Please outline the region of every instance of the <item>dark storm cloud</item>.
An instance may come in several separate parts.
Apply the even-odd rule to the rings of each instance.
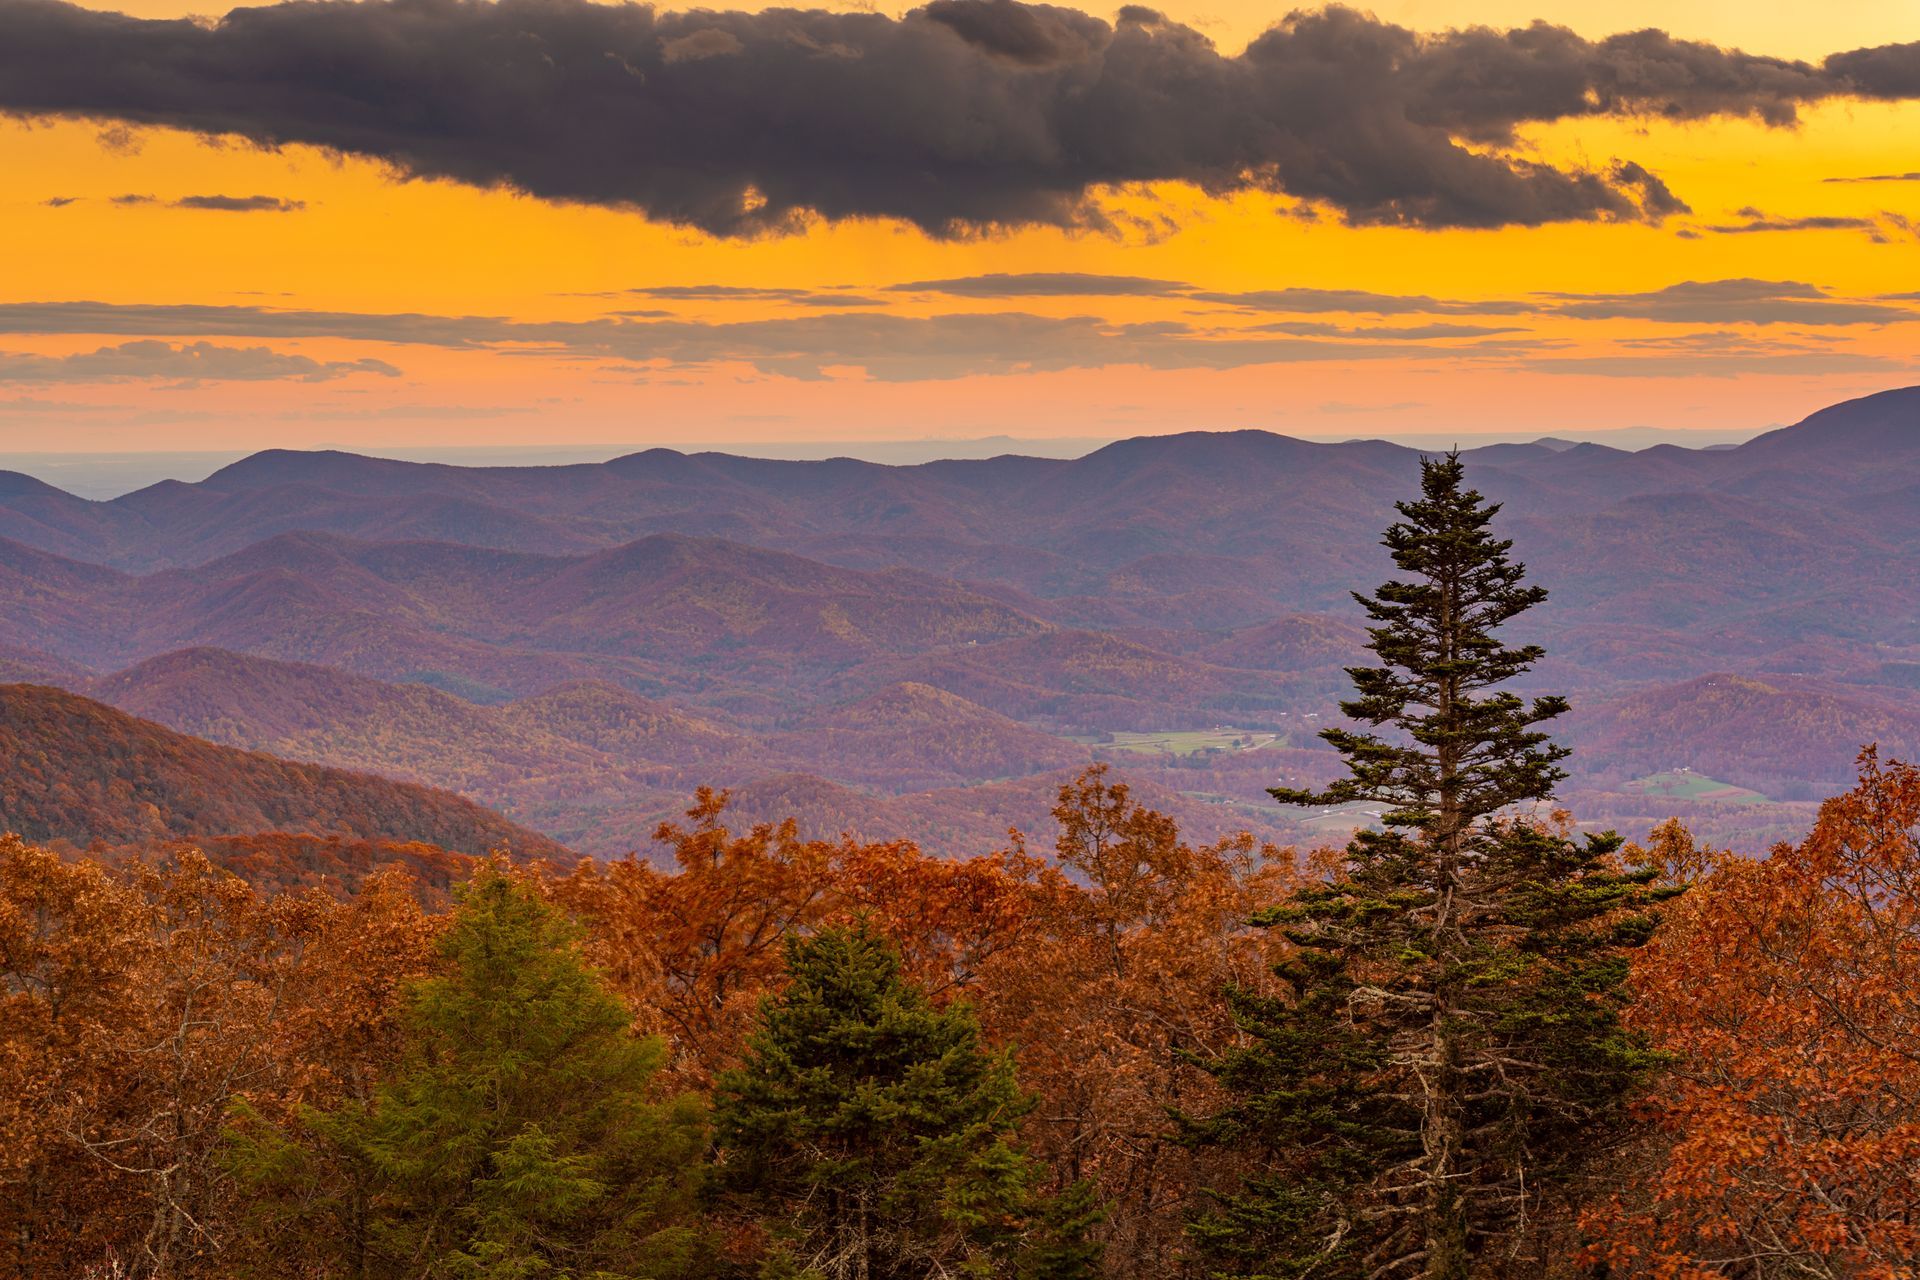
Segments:
[[[949,28],[972,47],[1027,67],[1047,67],[1087,58],[1105,44],[1109,29],[1106,23],[1074,10],[1007,0],[933,0],[920,11],[926,18]],[[1158,22],[1158,15],[1142,8],[1123,15],[1122,22]]]
[[[1885,99],[1902,99],[1920,96],[1920,42],[1901,44],[1893,44],[1836,54],[1827,58],[1824,66],[1829,75],[1846,84],[1852,93],[1863,97]]]
[[[1544,308],[1565,316],[1588,319],[1630,318],[1672,323],[1850,325],[1920,320],[1920,312],[1876,302],[1836,299],[1815,285],[1801,282],[1732,279],[1702,282],[1684,282],[1653,291],[1610,294],[1542,294]]]
[[[50,0],[0,0],[0,110],[173,127],[274,145],[304,143],[383,161],[402,174],[520,190],[543,198],[618,206],[727,236],[791,229],[811,216],[902,218],[938,235],[1013,224],[1108,227],[1088,192],[1112,184],[1181,179],[1214,193],[1253,189],[1285,194],[1364,224],[1478,228],[1598,219],[1659,219],[1686,207],[1657,177],[1629,160],[1568,169],[1502,151],[1527,124],[1598,115],[1694,119],[1728,114],[1788,125],[1802,105],[1841,93],[1904,94],[1906,52],[1880,49],[1840,55],[1821,68],[1641,31],[1594,42],[1545,23],[1506,32],[1481,27],[1429,36],[1344,8],[1291,14],[1237,55],[1224,55],[1196,31],[1134,5],[1109,23],[1072,9],[1002,0],[939,0],[903,16],[799,10],[666,12],[579,0],[378,0],[239,8],[218,21],[146,20]]]
[[[359,374],[399,377],[400,369],[377,359],[327,362],[261,347],[229,347],[207,342],[176,344],[148,338],[65,356],[0,352],[0,383],[52,384],[125,382],[137,380],[200,381],[263,381],[268,380],[327,381]]]

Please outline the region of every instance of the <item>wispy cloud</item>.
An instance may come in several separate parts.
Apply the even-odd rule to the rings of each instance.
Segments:
[[[627,289],[625,293],[664,301],[685,302],[768,302],[818,308],[885,306],[885,300],[857,294],[816,289],[698,284],[694,285],[646,286]],[[629,312],[620,313],[631,315],[672,314],[663,312]]]
[[[1721,364],[1697,366],[1698,373],[1792,357],[1774,370],[1891,368],[1879,357],[1832,349],[1803,333],[1798,348],[1758,344],[1767,325],[1834,331],[1920,319],[1920,310],[1901,298],[1849,299],[1804,282],[1735,279],[1677,284],[1663,289],[1606,294],[1554,293],[1525,300],[1476,301],[1308,289],[1213,295],[1293,308],[1291,316],[1236,303],[1224,317],[1185,310],[1151,322],[1009,310],[913,315],[885,309],[784,312],[734,319],[689,317],[652,311],[569,320],[528,321],[496,316],[328,311],[256,305],[139,305],[82,301],[0,303],[0,334],[121,336],[156,340],[132,346],[158,362],[184,358],[167,344],[185,339],[257,341],[328,339],[578,363],[602,374],[657,379],[670,372],[741,364],[771,376],[818,379],[854,370],[879,381],[908,381],[1130,366],[1154,369],[1225,369],[1287,363],[1473,361],[1491,367],[1562,372],[1642,369],[1662,360],[1663,376],[1685,374],[1688,361],[1709,356]],[[1460,321],[1456,313],[1518,314],[1552,320],[1638,320],[1662,327],[1709,326],[1710,334],[1673,333],[1617,339],[1621,353],[1586,354],[1562,331],[1537,331],[1532,324]],[[284,364],[270,376],[329,377],[384,370],[362,361],[319,366]],[[1396,317],[1387,324],[1339,318],[1371,315]],[[28,364],[14,369],[50,371],[65,367]],[[1198,294],[1176,294],[1167,300],[1181,304]]]
[[[193,195],[182,197],[170,203],[173,208],[226,212],[255,212],[288,213],[303,210],[306,206],[304,201],[259,194],[247,196],[211,195]]]
[[[1234,368],[1257,364],[1344,361],[1492,358],[1514,354],[1515,346],[1427,345],[1391,332],[1328,339],[1200,330],[1176,321],[1121,324],[1093,316],[1050,317],[1017,312],[916,316],[856,311],[723,322],[605,318],[581,321],[525,322],[493,317],[305,311],[243,306],[169,305],[146,306],[79,302],[0,304],[0,333],[182,335],[272,339],[331,338],[543,357],[611,361],[633,367],[745,363],[766,374],[819,379],[835,368],[857,368],[880,380],[918,380],[1133,365],[1155,368]]]
[[[1293,314],[1343,313],[1379,315],[1417,314],[1434,315],[1519,315],[1538,309],[1536,304],[1514,299],[1446,299],[1425,295],[1399,295],[1357,290],[1292,287],[1284,289],[1234,292],[1197,291],[1191,295],[1194,299],[1251,311]]]
[[[1162,297],[1187,293],[1193,287],[1182,282],[1138,276],[1069,272],[1045,273],[989,273],[972,276],[904,282],[888,286],[889,292],[931,294],[989,299],[1023,297]]]
[[[1688,281],[1650,291],[1619,293],[1542,293],[1543,308],[1561,316],[1586,319],[1639,319],[1662,323],[1842,326],[1920,321],[1920,311],[1879,302],[1838,298],[1811,283],[1741,278],[1715,281]]]
[[[1425,341],[1447,339],[1480,338],[1527,331],[1522,327],[1438,323],[1402,326],[1347,326],[1321,321],[1277,321],[1247,327],[1246,332],[1284,333],[1300,336],[1313,336],[1410,341]]]
[[[382,360],[318,361],[306,356],[259,347],[230,347],[207,342],[180,344],[144,339],[82,353],[55,355],[0,352],[0,384],[59,384],[139,381],[210,382],[284,380],[319,382],[366,374],[397,378],[401,370]]]
[[[216,194],[183,196],[171,200],[144,193],[123,193],[106,198],[106,202],[115,206],[128,207],[148,206],[187,210],[248,213],[258,212],[287,213],[297,212],[307,208],[304,201],[261,194],[242,196]],[[64,208],[83,201],[85,197],[63,196],[48,199],[42,203],[55,208]]]
[[[1742,222],[1705,225],[1697,230],[1715,234],[1737,234],[1848,231],[1860,232],[1879,242],[1887,242],[1891,233],[1904,233],[1912,231],[1908,220],[1902,216],[1884,212],[1876,216],[1836,215],[1777,215],[1749,206],[1735,212]]]
[[[1889,183],[1920,182],[1920,170],[1906,173],[1847,176],[1831,176],[1821,180],[1826,183],[1845,184],[1870,183]]]

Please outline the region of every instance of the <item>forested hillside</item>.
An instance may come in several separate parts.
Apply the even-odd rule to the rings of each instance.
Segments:
[[[531,857],[562,855],[559,844],[452,794],[365,774],[292,762],[203,742],[48,686],[0,684],[0,828],[37,840],[61,839],[81,846],[272,831],[297,831],[372,839],[415,840],[475,854],[504,846]]]

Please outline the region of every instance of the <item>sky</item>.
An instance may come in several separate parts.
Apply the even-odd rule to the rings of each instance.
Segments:
[[[1234,0],[1088,11],[999,0],[936,0],[921,9],[657,10],[576,0],[361,0],[216,12],[173,0],[0,2],[0,452],[600,445],[1121,436],[1243,426],[1308,435],[1750,429],[1787,422],[1841,399],[1920,380],[1920,7],[1907,0],[1834,0],[1818,6],[1697,1],[1396,0],[1367,9],[1290,9]]]

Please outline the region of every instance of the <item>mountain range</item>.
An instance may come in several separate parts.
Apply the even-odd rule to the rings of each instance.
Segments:
[[[739,814],[774,817],[784,803],[815,827],[913,836],[956,849],[1044,819],[1051,786],[1092,759],[1107,758],[1203,832],[1246,826],[1277,839],[1312,837],[1341,818],[1275,809],[1263,788],[1332,770],[1314,732],[1335,717],[1348,666],[1364,659],[1364,619],[1347,594],[1389,576],[1379,533],[1417,482],[1418,452],[1378,441],[1320,445],[1252,431],[1136,438],[1076,459],[1005,457],[893,467],[848,460],[790,462],[655,450],[592,465],[473,468],[275,449],[239,461],[196,484],[167,481],[102,503],[0,472],[0,678],[61,687],[210,742],[453,789],[582,852],[636,847],[702,783],[734,787]],[[1496,445],[1464,452],[1470,483],[1503,503],[1502,530],[1551,596],[1525,630],[1549,652],[1527,686],[1571,694],[1569,807],[1632,827],[1678,811],[1724,839],[1791,835],[1815,798],[1844,786],[1863,742],[1912,756],[1920,738],[1920,387],[1844,403],[1733,448]],[[1669,773],[1726,784],[1677,789],[1647,779]]]

